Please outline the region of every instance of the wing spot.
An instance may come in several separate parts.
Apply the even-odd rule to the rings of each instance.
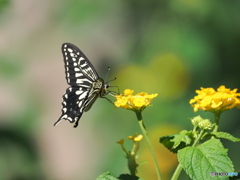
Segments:
[[[65,114],[67,112],[67,108],[64,108],[62,109]]]
[[[85,63],[81,65],[83,67],[88,66],[88,65],[85,61]],[[89,70],[91,68],[85,68]]]
[[[74,71],[80,71],[80,69],[76,67],[75,66]]]
[[[74,119],[76,122],[79,118],[80,117],[75,117]]]
[[[70,56],[74,58],[75,57],[77,56],[75,54],[71,52],[70,55]]]
[[[83,75],[82,73],[76,73],[76,77],[79,77]]]
[[[77,79],[76,83],[79,84],[83,83],[83,80],[81,79]]]
[[[79,101],[78,107],[79,105],[79,109],[82,105],[82,101],[80,103]]]
[[[71,121],[72,123],[73,121],[73,119],[71,117],[67,117],[67,120]]]
[[[66,49],[68,50],[68,52],[72,53],[73,51],[74,50],[70,48]]]
[[[79,100],[80,100],[86,97],[88,92],[84,92],[79,96]]]
[[[65,113],[65,115],[60,118],[62,119],[67,119],[67,115]]]
[[[79,90],[74,93],[77,95],[83,94],[82,93],[82,91]]]

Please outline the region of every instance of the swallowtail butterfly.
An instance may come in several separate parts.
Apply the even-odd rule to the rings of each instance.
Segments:
[[[98,97],[105,98],[104,96],[110,92],[106,89],[109,87],[108,83],[104,83],[103,79],[99,77],[96,71],[93,66],[87,58],[82,52],[79,48],[72,44],[68,43],[64,43],[62,46],[62,51],[64,59],[65,67],[65,72],[67,83],[71,86],[65,91],[67,92],[63,95],[62,108],[62,114],[58,120],[56,121],[54,125],[58,124],[62,119],[67,120],[72,123],[75,123],[74,127],[78,127],[78,123],[83,113],[89,110],[95,101]]]

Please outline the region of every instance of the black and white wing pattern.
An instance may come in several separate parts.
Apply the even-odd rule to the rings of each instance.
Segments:
[[[65,67],[65,71],[67,83],[71,86],[65,91],[67,92],[63,95],[62,108],[62,114],[54,125],[58,124],[62,119],[67,120],[72,123],[75,123],[74,127],[78,127],[78,123],[84,111],[88,111],[97,98],[98,97],[102,97],[107,94],[107,88],[109,87],[107,83],[105,84],[102,78],[99,77],[96,71],[93,66],[87,58],[81,51],[79,48],[72,44],[68,43],[64,43],[62,46],[62,51],[64,59]]]

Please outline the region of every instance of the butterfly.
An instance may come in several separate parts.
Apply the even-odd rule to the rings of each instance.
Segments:
[[[62,119],[67,120],[72,123],[75,123],[74,127],[77,127],[80,119],[83,113],[88,111],[92,106],[98,97],[109,99],[103,96],[110,94],[111,91],[108,91],[109,85],[108,83],[105,83],[103,79],[99,77],[96,71],[91,63],[78,47],[70,43],[64,43],[62,46],[62,51],[64,59],[65,67],[65,72],[67,83],[71,86],[67,88],[66,92],[63,96],[62,107],[62,114],[59,119],[55,122],[54,126],[58,124]]]

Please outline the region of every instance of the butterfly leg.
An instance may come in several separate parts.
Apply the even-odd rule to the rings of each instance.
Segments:
[[[110,99],[106,97],[101,97],[107,100],[112,104],[115,105],[113,101]]]
[[[108,91],[108,92],[111,96],[111,93],[114,93],[114,95],[119,95],[120,94],[120,90],[118,86],[108,86],[111,87],[117,88],[117,92],[113,91]]]

